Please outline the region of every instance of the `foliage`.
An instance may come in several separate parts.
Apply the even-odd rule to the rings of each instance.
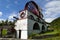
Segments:
[[[9,20],[3,21],[3,19],[1,23],[0,21],[0,26],[6,26],[4,25],[10,26],[14,26],[12,27],[16,26],[14,25],[16,21],[14,19],[13,23],[12,21],[7,21]]]
[[[57,18],[50,23],[51,27],[50,25],[50,28],[54,28],[54,30],[58,30],[59,32],[60,28],[60,17]]]
[[[57,18],[50,23],[51,26],[49,27],[54,29],[54,33],[57,33],[59,36],[54,37],[50,38],[46,38],[41,40],[60,40],[60,17]],[[51,34],[50,32],[49,34]]]
[[[2,32],[2,34],[4,37],[7,33],[7,29],[3,29]]]

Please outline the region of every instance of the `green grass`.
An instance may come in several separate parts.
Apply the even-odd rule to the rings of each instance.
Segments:
[[[3,29],[2,31],[2,35],[6,35],[7,33],[7,29]]]
[[[57,37],[47,38],[41,40],[60,40],[60,36],[55,36]]]
[[[54,37],[49,38],[45,38],[41,40],[60,40],[60,29],[56,30],[56,29],[52,32],[48,32],[41,35],[45,35],[54,34],[52,35],[57,34],[59,35]]]
[[[35,34],[35,36],[39,36],[48,35],[58,34],[59,32],[56,30],[55,30],[51,32],[48,32],[40,34]]]
[[[34,33],[30,35],[29,39],[32,39],[32,37],[38,37],[46,35],[57,35],[55,34],[59,35],[59,36],[49,38],[45,38],[41,40],[57,40],[58,39],[59,40],[60,38],[60,34],[60,30],[53,30],[55,31],[47,32],[39,34]]]

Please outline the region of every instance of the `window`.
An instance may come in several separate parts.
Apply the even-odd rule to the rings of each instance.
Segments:
[[[37,23],[35,23],[33,27],[33,30],[40,30],[39,24]]]
[[[28,18],[34,20],[34,18],[31,14]]]

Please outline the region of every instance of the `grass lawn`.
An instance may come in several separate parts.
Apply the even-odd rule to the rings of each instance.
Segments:
[[[54,30],[54,31],[43,33],[39,34],[35,34],[35,32],[32,36],[31,35],[29,39],[33,39],[31,38],[36,39],[47,40],[60,40],[60,31],[58,30]],[[51,35],[51,36],[50,37],[50,35]],[[57,36],[56,37],[56,35],[57,35]]]
[[[55,30],[52,32],[43,34],[45,35],[48,34],[46,35],[50,34],[54,34],[52,35],[57,34],[58,36],[51,37],[49,38],[45,38],[41,40],[60,40],[60,30]]]
[[[60,40],[60,36],[55,36],[57,37],[47,38],[41,40]]]

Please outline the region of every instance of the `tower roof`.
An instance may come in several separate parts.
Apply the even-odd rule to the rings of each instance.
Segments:
[[[28,10],[32,12],[40,17],[42,16],[43,18],[43,14],[41,12],[41,8],[39,8],[39,7],[34,1],[30,1],[26,3],[24,10]]]

